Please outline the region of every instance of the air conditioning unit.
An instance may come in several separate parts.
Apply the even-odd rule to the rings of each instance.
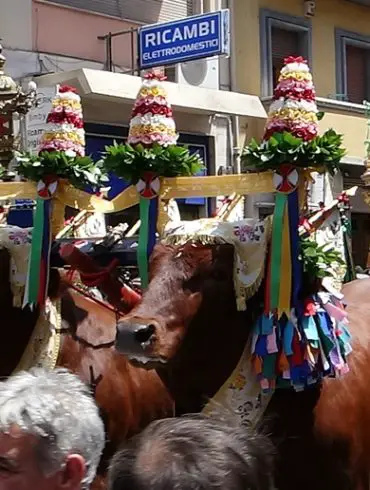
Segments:
[[[169,67],[165,68],[165,72],[168,81],[175,82],[181,84],[194,86],[202,88],[215,89],[219,89],[219,58],[210,58],[208,59],[197,60],[178,64],[173,67]]]

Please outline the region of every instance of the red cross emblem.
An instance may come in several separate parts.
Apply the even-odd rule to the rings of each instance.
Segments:
[[[37,195],[43,199],[51,199],[55,193],[57,188],[58,180],[57,182],[57,177],[53,176],[46,176],[44,179],[39,181],[37,185]]]
[[[297,187],[299,178],[298,173],[296,168],[289,164],[282,164],[279,169],[275,171],[273,178],[273,184],[277,192],[287,194],[293,192]]]
[[[140,180],[136,183],[136,188],[139,194],[144,198],[151,199],[158,196],[160,189],[160,180],[158,176],[153,172],[145,172]]]

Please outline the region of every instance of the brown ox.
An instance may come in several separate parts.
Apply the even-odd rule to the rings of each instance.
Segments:
[[[231,373],[240,357],[254,319],[261,309],[261,291],[250,301],[246,312],[236,311],[233,287],[233,248],[228,245],[206,247],[189,245],[182,248],[157,245],[151,260],[151,281],[141,303],[119,322],[116,340],[117,349],[128,356],[134,364],[156,369],[175,400],[177,413],[200,411],[206,400],[214,395]],[[370,308],[369,304],[370,280],[353,281],[344,287],[351,326],[353,351],[349,359],[351,373],[339,379],[326,379],[321,386],[314,386],[300,393],[279,389],[274,395],[262,422],[262,429],[270,433],[277,447],[277,460],[276,483],[281,490],[368,489],[370,462],[370,389],[369,385],[370,359]]]
[[[130,365],[124,357],[117,354],[113,347],[116,329],[116,317],[113,311],[102,306],[69,288],[60,278],[58,272],[54,270],[51,279],[49,292],[52,297],[61,297],[62,330],[63,334],[61,347],[57,365],[66,367],[78,375],[94,389],[96,401],[101,411],[106,426],[107,442],[106,449],[99,472],[101,476],[97,478],[93,485],[94,490],[105,488],[104,478],[107,462],[118,446],[125,438],[139,431],[153,419],[173,415],[173,402],[155,371],[150,372]],[[0,348],[0,373],[2,377],[9,376],[16,367],[29,340],[37,319],[37,313],[12,307],[13,302],[9,279],[9,253],[3,248],[0,252],[0,306],[2,325]]]

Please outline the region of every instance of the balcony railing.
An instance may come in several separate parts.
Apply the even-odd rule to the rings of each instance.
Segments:
[[[113,48],[113,42],[115,38],[122,36],[129,36],[131,58],[130,63],[130,67],[124,72],[133,75],[137,75],[139,71],[137,53],[137,36],[138,28],[132,28],[112,33],[112,31],[104,35],[98,37],[99,40],[105,40],[106,50],[105,69],[108,71],[114,71]]]

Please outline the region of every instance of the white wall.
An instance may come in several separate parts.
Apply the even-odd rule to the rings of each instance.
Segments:
[[[0,36],[2,39],[2,44],[8,47],[20,49],[31,50],[32,48],[32,0],[0,0]]]

